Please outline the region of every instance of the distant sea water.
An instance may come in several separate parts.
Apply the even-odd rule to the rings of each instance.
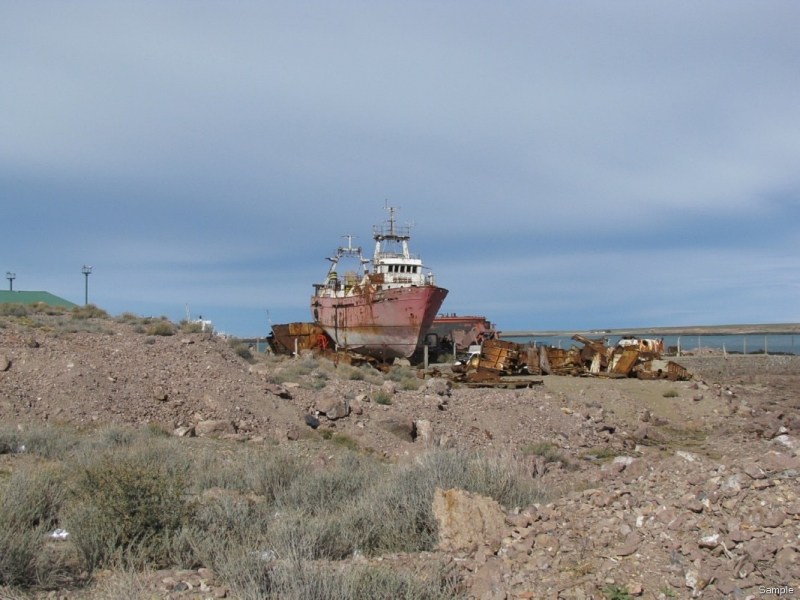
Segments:
[[[727,334],[698,336],[694,335],[672,336],[663,336],[663,342],[665,350],[671,347],[680,348],[680,352],[693,352],[700,348],[707,348],[739,354],[777,354],[797,354],[800,350],[800,335],[782,334],[756,335]],[[534,343],[539,346],[543,345],[568,349],[572,346],[583,347],[582,343],[572,340],[570,335],[563,336],[501,336],[503,339],[521,344]],[[622,336],[617,335],[583,334],[587,338],[596,339],[600,337],[605,337],[607,346],[615,346]],[[640,336],[644,338],[655,336]]]

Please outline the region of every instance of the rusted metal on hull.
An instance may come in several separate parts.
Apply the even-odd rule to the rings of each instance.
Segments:
[[[312,307],[317,323],[324,329],[338,347],[371,356],[381,360],[410,357],[421,343],[447,294],[447,290],[433,286],[375,290],[367,294],[341,298],[313,298]]]

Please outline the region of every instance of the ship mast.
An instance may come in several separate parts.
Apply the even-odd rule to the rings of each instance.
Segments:
[[[373,227],[373,236],[376,242],[373,263],[373,269],[376,265],[381,255],[387,253],[382,247],[383,242],[400,243],[402,248],[402,258],[409,259],[410,257],[408,246],[408,241],[410,237],[410,226],[398,229],[395,226],[394,211],[400,209],[401,207],[388,206],[388,200],[383,209],[389,211],[390,217],[388,221],[388,228],[384,225]]]

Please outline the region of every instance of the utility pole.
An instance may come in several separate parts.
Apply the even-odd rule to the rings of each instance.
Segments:
[[[7,280],[8,278],[9,284],[9,291],[13,291],[13,281],[16,277],[16,273],[7,272],[6,275]]]
[[[92,271],[92,266],[88,266],[84,265],[82,269],[82,273],[84,274],[85,278],[85,305],[88,305],[88,278]]]

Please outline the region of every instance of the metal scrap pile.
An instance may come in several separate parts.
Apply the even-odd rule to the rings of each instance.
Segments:
[[[635,377],[644,380],[665,379],[674,381],[691,379],[692,374],[679,364],[661,358],[661,345],[650,340],[636,340],[634,344],[627,340],[615,347],[605,346],[606,339],[589,339],[577,334],[571,338],[583,344],[582,349],[575,346],[568,350],[553,347],[524,345],[502,340],[488,340],[483,344],[480,354],[464,364],[458,364],[452,368],[457,380],[476,386],[486,385],[512,387],[526,386],[542,382],[531,378],[542,374],[557,375],[590,376],[617,378]]]
[[[538,379],[531,378],[541,374],[539,366],[539,348],[496,339],[485,340],[482,346],[480,355],[475,356],[465,363],[455,365],[452,370],[456,375],[455,379],[476,387],[492,386],[513,387],[525,387],[542,382]]]
[[[683,367],[675,362],[662,359],[661,351],[662,345],[649,340],[636,340],[637,343],[627,343],[619,344],[615,347],[605,346],[605,339],[592,339],[576,334],[571,338],[583,344],[583,349],[573,346],[570,350],[548,347],[539,347],[539,363],[543,373],[558,375],[590,375],[615,378],[635,377],[643,380],[664,379],[675,381],[691,380],[692,374]]]

